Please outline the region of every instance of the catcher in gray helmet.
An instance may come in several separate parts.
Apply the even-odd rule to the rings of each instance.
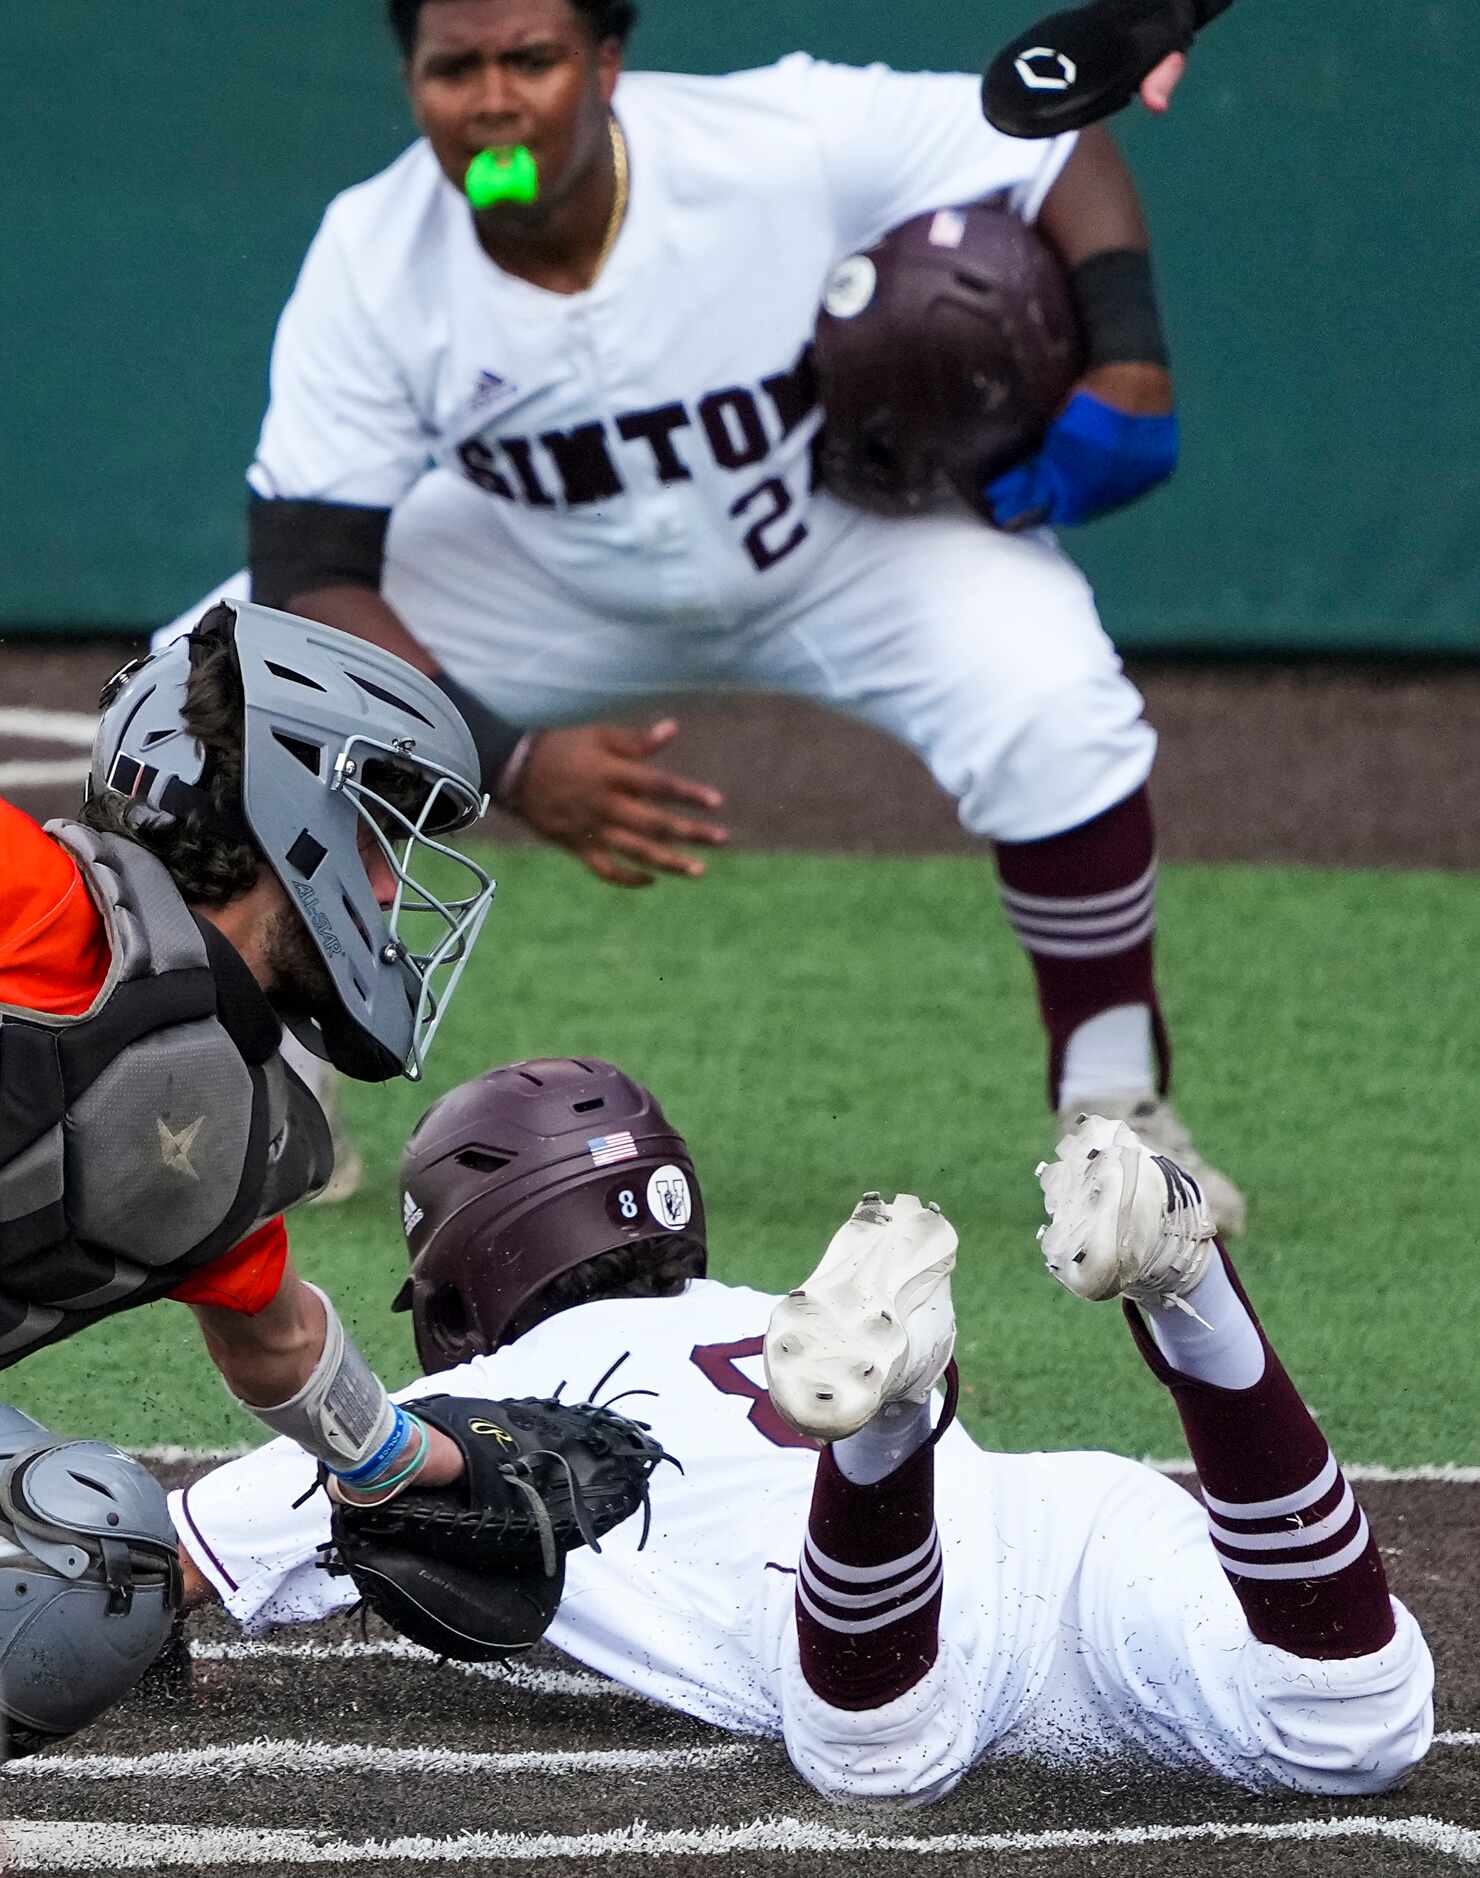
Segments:
[[[285,1022],[308,1047],[358,1079],[416,1076],[485,916],[494,887],[478,864],[445,844],[484,807],[471,735],[444,693],[396,657],[327,627],[249,605],[214,608],[189,637],[119,673],[106,689],[82,815],[42,828],[0,801],[7,866],[0,902],[0,1368],[120,1311],[170,1296],[194,1309],[211,1355],[236,1400],[324,1467],[338,1497],[381,1501],[411,1481],[451,1482],[465,1465],[452,1439],[392,1404],[324,1295],[292,1269],[282,1215],[321,1189],[333,1167],[328,1127],[314,1099],[278,1053]],[[0,1705],[11,1755],[75,1731],[133,1683],[157,1651],[178,1599],[177,1568],[163,1494],[133,1461],[100,1442],[66,1442],[10,1409],[0,1410]],[[436,892],[422,880],[429,855],[440,858]]]
[[[406,1548],[420,1525],[457,1532],[452,1490],[395,1501],[384,1515],[325,1506],[305,1457],[281,1440],[214,1471],[172,1499],[191,1600],[216,1599],[250,1628],[314,1620],[363,1598],[437,1655],[506,1656],[543,1632],[566,1655],[654,1701],[741,1733],[782,1736],[796,1770],[829,1799],[918,1805],[942,1796],[993,1754],[1090,1763],[1126,1756],[1215,1773],[1242,1785],[1334,1794],[1381,1791],[1412,1772],[1433,1734],[1432,1664],[1416,1621],[1388,1592],[1378,1545],[1327,1444],[1248,1307],[1194,1178],[1111,1120],[1087,1116],[1039,1173],[1050,1218],[1041,1246],[1050,1273],[1082,1299],[1122,1298],[1139,1352],[1178,1407],[1208,1506],[1147,1467],[1107,1453],[988,1453],[955,1420],[954,1230],[936,1205],[869,1192],[834,1236],[815,1272],[781,1299],[707,1277],[705,1215],[691,1156],[651,1094],[606,1062],[566,1060],[516,1063],[454,1090],[426,1115],[404,1152],[401,1178],[418,1349],[443,1367],[401,1397],[457,1432],[482,1480],[482,1555],[428,1561]],[[608,1404],[552,1401],[563,1379]],[[619,1398],[651,1424],[640,1428],[611,1412]],[[661,1445],[684,1464],[655,1472]],[[623,1518],[646,1501],[651,1524]]]

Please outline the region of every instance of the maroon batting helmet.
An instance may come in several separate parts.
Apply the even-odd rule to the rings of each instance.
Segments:
[[[964,501],[978,507],[984,483],[1033,451],[1082,369],[1083,343],[1062,263],[1047,242],[999,201],[931,211],[901,225],[868,250],[839,262],[829,277],[816,328],[816,356],[826,423],[821,446],[822,482],[839,497],[875,512],[902,516]]]
[[[418,1356],[429,1372],[499,1348],[518,1314],[550,1281],[593,1257],[646,1239],[660,1242],[665,1252],[683,1241],[697,1250],[701,1273],[706,1255],[705,1212],[686,1142],[671,1126],[653,1095],[614,1066],[595,1059],[537,1059],[496,1068],[446,1094],[421,1118],[402,1155],[401,1169],[403,1215],[412,1273],[392,1308],[412,1311]]]

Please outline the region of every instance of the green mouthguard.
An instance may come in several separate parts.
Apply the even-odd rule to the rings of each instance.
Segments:
[[[483,210],[504,202],[528,204],[538,200],[539,178],[536,160],[528,148],[522,145],[511,148],[492,148],[481,151],[471,162],[465,176],[465,192],[474,210]]]

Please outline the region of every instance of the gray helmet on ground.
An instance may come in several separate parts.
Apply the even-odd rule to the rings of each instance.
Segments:
[[[515,1318],[551,1280],[603,1253],[639,1242],[653,1242],[656,1259],[681,1246],[693,1252],[696,1276],[706,1268],[706,1229],[702,1197],[689,1151],[651,1093],[611,1064],[594,1059],[537,1059],[494,1069],[448,1093],[424,1115],[404,1150],[401,1167],[404,1223],[413,1270],[393,1308],[412,1310],[418,1355],[426,1371],[448,1367],[506,1343]]]
[[[876,512],[901,516],[965,502],[978,507],[985,483],[1032,452],[1080,373],[1083,344],[1063,265],[1047,242],[1000,201],[936,210],[901,224],[871,248],[838,262],[828,279],[815,333],[816,364],[826,420],[819,453],[822,481],[839,497]]]
[[[103,1441],[63,1440],[9,1405],[0,1407],[0,1759],[21,1757],[77,1732],[127,1693],[155,1661],[169,1637],[182,1595],[177,1547],[163,1489],[140,1464]]]
[[[124,798],[138,827],[199,815],[222,834],[254,841],[293,901],[334,985],[335,1008],[283,1016],[308,1049],[358,1078],[416,1077],[488,910],[495,886],[481,867],[441,839],[475,821],[485,806],[474,742],[455,706],[433,681],[380,647],[315,622],[247,603],[212,608],[193,632],[121,672],[104,692],[87,794]],[[183,725],[182,707],[193,658],[224,639],[233,646],[244,698],[241,823],[223,829],[205,790],[206,755]],[[389,911],[379,908],[358,846],[367,826],[395,874],[399,890]],[[441,857],[435,890],[425,883],[424,865],[431,854]]]

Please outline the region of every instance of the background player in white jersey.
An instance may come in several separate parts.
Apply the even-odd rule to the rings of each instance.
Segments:
[[[651,1478],[652,1529],[643,1548],[633,1521],[567,1557],[566,1591],[549,1638],[581,1663],[673,1708],[738,1731],[784,1737],[798,1771],[827,1796],[921,1803],[946,1793],[980,1759],[1014,1752],[1070,1760],[1134,1753],[1252,1785],[1347,1794],[1390,1787],[1422,1759],[1432,1734],[1432,1663],[1416,1622],[1388,1593],[1375,1541],[1331,1453],[1258,1326],[1191,1180],[1111,1121],[1091,1120],[1042,1176],[1053,1220],[1044,1242],[1051,1269],[1086,1296],[1123,1296],[1136,1343],[1179,1407],[1211,1514],[1155,1471],[1104,1453],[984,1453],[953,1420],[952,1228],[912,1196],[866,1196],[809,1281],[785,1300],[707,1280],[704,1208],[690,1155],[651,1094],[605,1063],[544,1060],[496,1069],[441,1099],[414,1132],[401,1166],[413,1263],[408,1292],[424,1363],[449,1365],[406,1392],[543,1397],[562,1379],[584,1391],[609,1370],[683,1468]],[[194,1601],[216,1596],[248,1627],[308,1621],[353,1603],[354,1587],[320,1568],[329,1510],[302,1455],[280,1441],[213,1472],[171,1501]],[[945,1373],[948,1406],[939,1414],[931,1391]]]
[[[1015,142],[983,123],[977,78],[844,68],[799,56],[723,79],[621,71],[634,8],[623,0],[390,0],[421,142],[330,206],[277,330],[269,408],[250,477],[251,586],[256,596],[366,636],[438,677],[475,728],[490,789],[607,880],[634,883],[697,864],[673,844],[721,840],[723,828],[674,807],[684,779],[648,776],[643,760],[668,724],[614,757],[592,717],[664,693],[752,689],[800,694],[875,725],[913,748],[995,856],[1005,910],[1032,963],[1048,1039],[1051,1106],[1134,1116],[1142,1133],[1195,1167],[1225,1228],[1242,1228],[1242,1195],[1198,1156],[1165,1099],[1170,1057],[1153,978],[1156,854],[1146,785],[1156,744],[1080,574],[1038,522],[1074,524],[1131,502],[1173,471],[1178,430],[1135,187],[1106,132]],[[898,520],[861,513],[813,486],[819,412],[807,348],[830,267],[922,210],[997,195],[1038,226],[1064,258],[1089,349],[1086,370],[1037,455],[980,491],[980,510]],[[480,151],[522,146],[538,165],[539,199],[472,210],[461,185]]]

